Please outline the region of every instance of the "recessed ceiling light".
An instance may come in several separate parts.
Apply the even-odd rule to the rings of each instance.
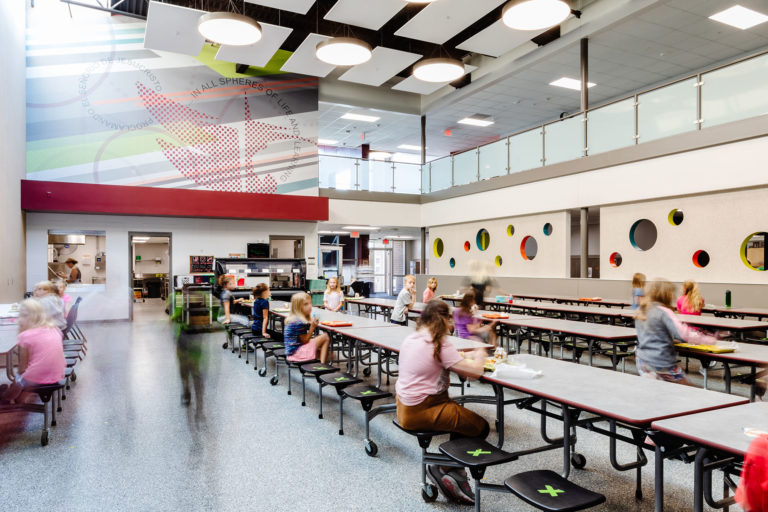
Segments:
[[[476,115],[474,116],[467,117],[458,121],[458,123],[463,124],[482,127],[486,127],[494,124],[494,120],[489,116],[484,116]]]
[[[717,13],[708,18],[740,29],[744,30],[768,21],[768,16],[756,11],[749,9],[737,4],[727,9]]]
[[[418,79],[423,81],[436,83],[443,82],[451,82],[461,77],[466,73],[462,62],[456,59],[448,58],[433,58],[423,60],[414,65],[413,72],[413,76]]]
[[[372,55],[372,50],[369,44],[359,39],[347,37],[335,37],[321,42],[316,47],[316,55],[318,59],[324,62],[338,66],[352,66],[364,63],[370,60]]]
[[[422,149],[421,146],[405,144],[398,145],[398,149],[403,149],[408,150],[419,151]]]
[[[549,85],[561,87],[579,91],[581,90],[581,80],[565,77],[563,77],[550,83]],[[587,87],[590,88],[595,86],[596,84],[591,82],[587,82]]]
[[[372,231],[379,230],[382,228],[370,226],[343,226],[342,229],[354,231]]]
[[[239,46],[251,45],[261,40],[262,36],[262,30],[260,24],[251,18],[247,16],[240,14],[228,12],[212,12],[201,15],[198,21],[197,27],[200,34],[208,40],[222,45]]]
[[[361,121],[368,122],[374,122],[378,121],[381,117],[352,113],[347,113],[341,116],[342,119]]]
[[[505,25],[516,30],[542,30],[559,24],[567,18],[571,11],[567,3],[561,0],[512,0],[506,4],[502,12],[502,20]]]
[[[391,153],[386,152],[382,151],[373,151],[369,152],[369,159],[378,160],[386,160],[391,158],[392,157]]]
[[[318,138],[317,143],[323,145],[333,145],[338,143],[338,141],[336,140],[328,139]]]

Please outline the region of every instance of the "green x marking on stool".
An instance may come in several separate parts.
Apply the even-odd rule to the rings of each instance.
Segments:
[[[323,366],[314,366],[313,369],[316,370],[326,370],[331,369]]]
[[[485,451],[479,448],[473,451],[468,451],[467,454],[474,456],[472,457],[477,457],[484,454],[491,454],[491,452],[489,451]]]
[[[367,390],[362,392],[361,391],[361,395],[367,395],[376,394],[376,392],[371,390]]]
[[[338,377],[334,379],[334,380],[338,382],[348,380],[348,378],[346,377]]]
[[[560,493],[564,493],[565,491],[557,489],[555,489],[550,485],[546,484],[545,489],[539,490],[538,491],[538,492],[544,494],[548,494],[552,497],[558,497],[559,492]]]

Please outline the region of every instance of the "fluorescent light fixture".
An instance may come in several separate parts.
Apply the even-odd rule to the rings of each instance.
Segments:
[[[333,145],[338,143],[338,141],[336,140],[328,139],[318,138],[317,143],[323,145]]]
[[[420,80],[433,83],[446,82],[451,82],[461,77],[465,74],[465,69],[463,63],[457,59],[447,58],[434,58],[422,60],[413,66],[413,76]]]
[[[251,18],[242,14],[227,12],[212,12],[204,14],[199,18],[197,27],[200,34],[204,36],[206,39],[222,45],[239,46],[251,45],[256,43],[262,39],[262,30],[260,24]]]
[[[581,80],[566,77],[562,77],[550,83],[549,85],[561,87],[579,91],[581,90]],[[593,88],[596,84],[591,82],[587,82],[587,88]]]
[[[502,15],[502,20],[505,25],[513,29],[530,31],[535,30],[542,30],[559,24],[567,18],[571,11],[569,5],[565,2],[561,0],[512,0],[503,8]]]
[[[481,127],[486,127],[494,124],[494,120],[488,116],[481,117],[476,115],[464,118],[458,121],[458,123],[463,124]]]
[[[351,234],[347,231],[318,231],[318,234],[323,235],[348,235]]]
[[[141,243],[146,243],[149,241],[147,240],[138,240],[134,239],[133,242],[134,244]]]
[[[382,229],[380,227],[366,226],[345,226],[341,228],[345,230],[356,231],[374,231]]]
[[[708,18],[743,30],[744,30],[768,21],[768,16],[759,12],[749,9],[737,4],[727,9],[712,15]]]
[[[374,160],[386,160],[391,158],[393,154],[383,151],[373,151],[369,152],[369,159]]]
[[[380,117],[368,115],[352,113],[351,112],[345,114],[340,117],[343,119],[360,121],[369,122],[374,122],[379,121]]]
[[[392,155],[392,160],[399,163],[421,164],[421,156],[418,154],[397,152]]]
[[[415,151],[421,151],[421,146],[405,144],[398,145],[398,149],[410,150]]]
[[[151,237],[141,236],[134,236],[133,239],[134,241],[141,240],[149,240],[150,238]]]
[[[369,44],[359,39],[347,37],[335,37],[321,42],[316,47],[316,57],[320,60],[329,64],[340,66],[352,66],[361,64],[370,60],[372,55],[372,50]]]

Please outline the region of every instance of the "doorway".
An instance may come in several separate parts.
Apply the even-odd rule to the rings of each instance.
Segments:
[[[129,232],[129,263],[130,319],[150,319],[164,315],[166,311],[167,300],[172,289],[171,233]]]
[[[375,294],[383,294],[389,296],[393,296],[393,280],[392,257],[392,249],[370,248],[370,259],[372,263],[373,273],[373,288],[372,292]]]

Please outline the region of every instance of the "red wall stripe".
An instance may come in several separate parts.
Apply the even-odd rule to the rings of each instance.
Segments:
[[[149,187],[108,185],[21,180],[21,208],[29,211],[130,215],[214,218],[315,221],[328,221],[328,198],[320,197],[195,190]]]

